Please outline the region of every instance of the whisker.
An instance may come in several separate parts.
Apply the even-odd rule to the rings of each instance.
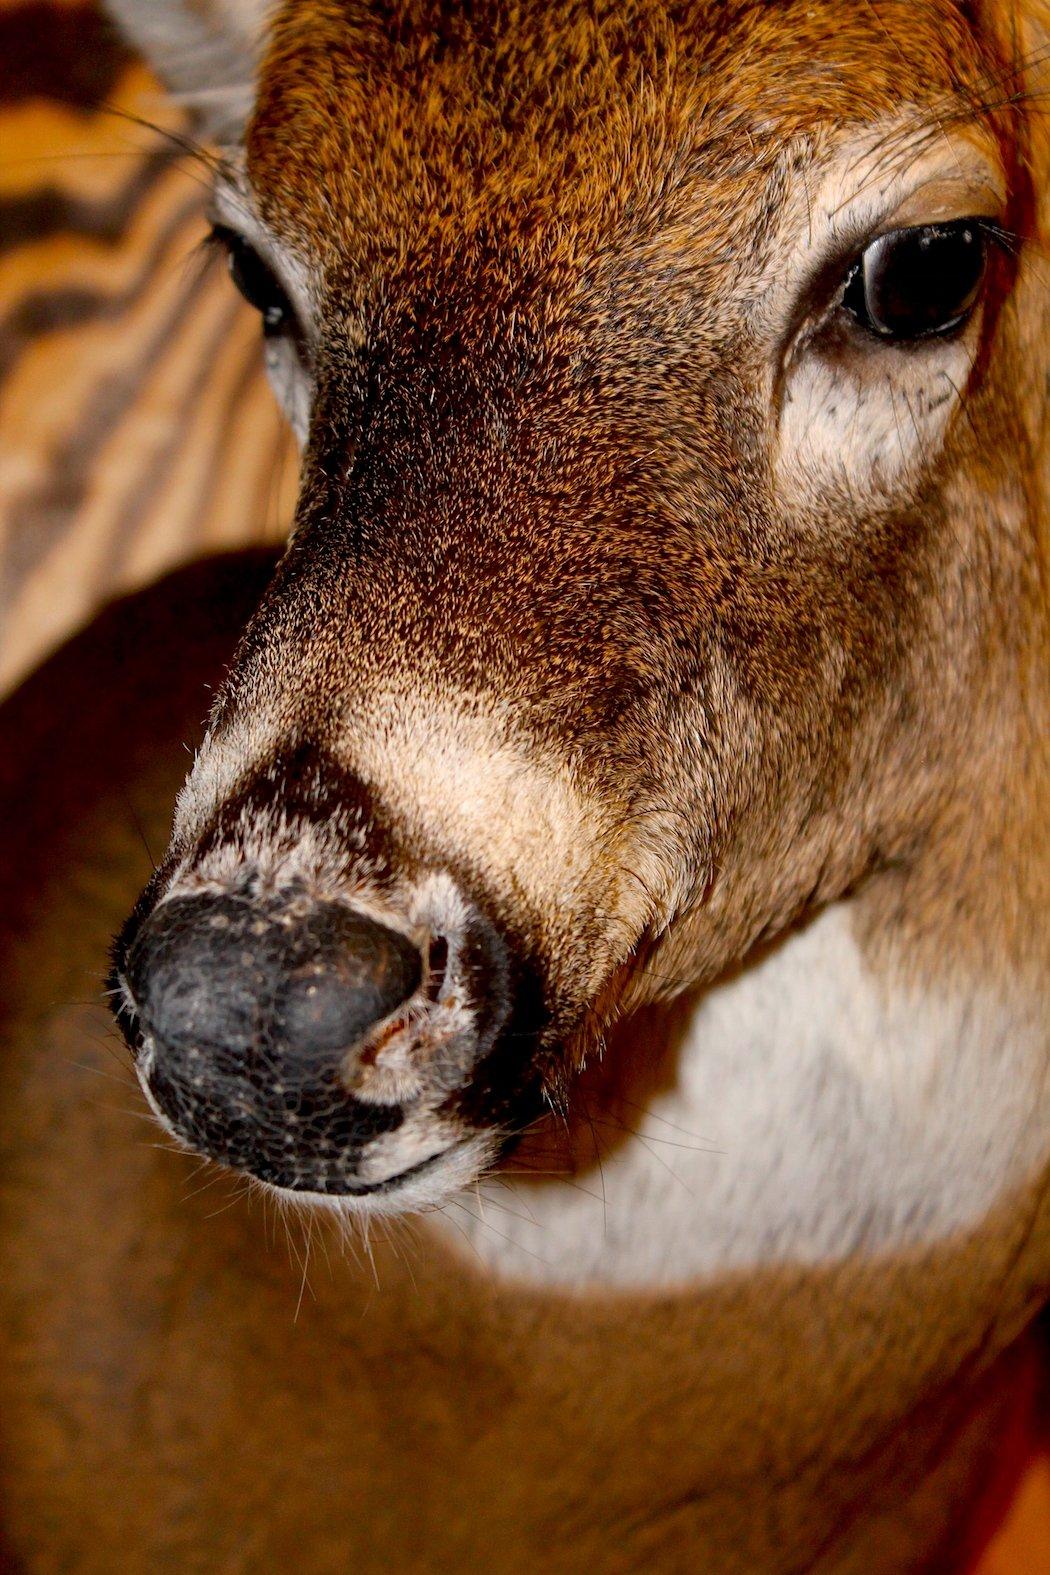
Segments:
[[[493,1235],[513,1246],[538,1262],[546,1266],[546,1260],[539,1254],[525,1248],[513,1238],[501,1231],[468,1208],[460,1199],[450,1198],[449,1204],[460,1209]]]

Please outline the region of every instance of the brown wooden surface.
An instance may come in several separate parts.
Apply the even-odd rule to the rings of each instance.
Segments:
[[[54,26],[53,6],[0,5],[0,691],[7,689],[110,596],[138,585],[199,552],[278,538],[289,517],[296,469],[293,447],[263,375],[257,318],[233,292],[220,264],[203,256],[205,173],[163,137],[97,107],[96,95],[118,110],[177,125],[155,84],[81,7],[61,8],[66,26]],[[39,56],[51,40],[51,75]]]
[[[148,74],[128,58],[86,6],[0,3],[0,692],[9,688],[116,592],[150,581],[171,565],[222,547],[279,539],[290,514],[296,467],[292,446],[264,382],[255,316],[240,304],[219,267],[204,271],[195,250],[206,231],[202,172],[161,137],[99,109],[101,99],[122,110],[176,125]],[[980,1564],[980,1575],[1050,1575],[1050,1457],[1034,1452],[1006,1518]]]

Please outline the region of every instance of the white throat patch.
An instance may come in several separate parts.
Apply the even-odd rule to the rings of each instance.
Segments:
[[[473,1248],[498,1274],[563,1286],[671,1287],[776,1264],[817,1265],[923,1247],[969,1228],[1048,1163],[1047,1032],[1033,1005],[1027,1018],[995,997],[948,999],[894,991],[866,969],[846,905],[838,904],[738,978],[707,993],[696,1006],[679,1057],[676,1085],[652,1098],[632,1123],[635,1135],[615,1147],[597,1170],[565,1182],[518,1177],[482,1187],[468,1228]]]

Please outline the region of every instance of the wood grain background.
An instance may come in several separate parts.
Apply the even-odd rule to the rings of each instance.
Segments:
[[[105,600],[200,552],[279,538],[290,516],[296,469],[294,446],[276,410],[263,373],[257,316],[232,291],[220,261],[202,254],[204,174],[177,146],[99,105],[175,126],[176,122],[151,77],[130,58],[100,15],[83,5],[0,2],[0,693],[14,683]]]

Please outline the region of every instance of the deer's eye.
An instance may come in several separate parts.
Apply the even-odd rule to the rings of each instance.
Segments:
[[[213,231],[214,238],[226,251],[230,275],[236,287],[245,300],[260,313],[266,334],[278,334],[292,322],[294,313],[286,292],[270,268],[250,244],[235,232],[217,225]]]
[[[945,334],[962,324],[972,311],[980,295],[986,271],[986,232],[980,220],[967,219],[952,222],[911,227],[889,232],[872,242],[853,266],[846,281],[841,303],[863,328],[885,340],[904,342]]]

